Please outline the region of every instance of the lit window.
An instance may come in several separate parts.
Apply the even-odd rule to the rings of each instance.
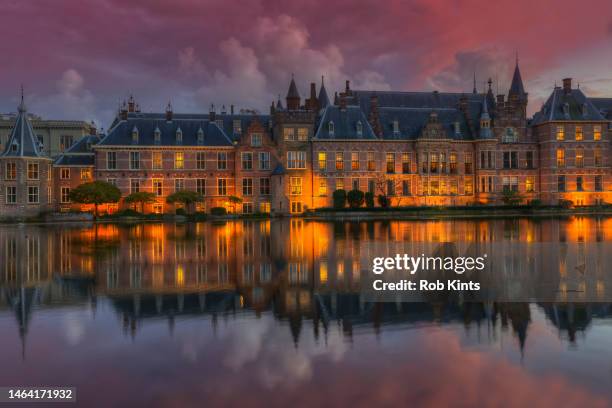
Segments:
[[[583,131],[582,126],[576,126],[575,129],[575,140],[579,141],[583,140]]]
[[[594,135],[593,138],[596,142],[597,141],[601,140],[602,133],[601,126],[597,125],[594,126],[593,135]]]
[[[319,170],[321,170],[325,171],[326,169],[326,163],[327,159],[326,152],[318,152],[318,164]]]
[[[301,195],[302,193],[302,178],[300,177],[291,177],[290,180],[290,194],[293,195]]]
[[[359,170],[359,153],[357,152],[352,152],[351,155],[351,170],[353,170],[354,171]]]
[[[557,167],[564,167],[565,165],[565,153],[564,149],[560,148],[558,150],[557,148],[556,155]]]
[[[576,167],[580,168],[584,167],[584,149],[582,148],[577,148],[576,150],[575,163]]]
[[[287,151],[287,169],[302,169],[306,168],[306,152],[302,151]]]
[[[528,192],[533,192],[535,191],[535,187],[534,178],[533,176],[527,176],[525,182],[525,191]]]
[[[160,151],[155,151],[153,152],[152,153],[152,168],[155,169],[162,169],[162,152]]]
[[[90,180],[92,177],[92,169],[90,168],[84,168],[80,170],[80,176],[82,181]]]
[[[367,155],[367,167],[368,171],[375,171],[376,169],[376,165],[375,156],[374,152],[368,152]]]
[[[38,163],[32,163],[28,162],[27,167],[27,178],[30,180],[38,180],[39,178],[39,168]]]
[[[284,128],[283,130],[284,140],[287,141],[294,141],[295,139],[295,129],[293,128]]]
[[[344,190],[344,179],[340,178],[338,179],[336,179],[336,190]]]
[[[472,195],[473,193],[473,185],[472,178],[470,177],[466,177],[464,180],[464,194],[467,195]]]
[[[182,152],[175,152],[175,160],[174,165],[175,163],[175,169],[183,169],[184,167],[184,153]]]
[[[5,179],[8,180],[16,180],[17,168],[16,163],[14,162],[7,162],[6,165]]]
[[[319,179],[319,190],[318,188],[319,194],[320,196],[324,196],[327,195],[327,180],[323,178]]]
[[[450,163],[450,173],[452,174],[456,174],[457,172],[457,155],[455,152],[451,152],[449,157]]]
[[[556,131],[556,140],[561,141],[562,141],[565,139],[564,132],[564,126],[557,126]]]
[[[343,152],[337,152],[335,156],[336,170],[338,171],[342,171],[344,168],[344,163]]]
[[[70,168],[61,168],[60,171],[60,179],[65,180],[71,179],[70,178]]]
[[[395,154],[393,153],[386,153],[386,172],[389,173],[395,173]]]

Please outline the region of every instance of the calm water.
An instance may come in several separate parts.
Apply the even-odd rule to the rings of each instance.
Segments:
[[[427,303],[366,303],[359,298],[360,270],[353,262],[362,242],[375,241],[496,241],[593,243],[612,241],[612,219],[572,218],[560,220],[526,220],[324,223],[295,220],[191,224],[101,225],[96,228],[79,226],[0,226],[0,385],[76,386],[78,406],[348,406],[401,405],[442,406],[561,406],[600,407],[612,405],[612,305],[608,303],[487,304]]]

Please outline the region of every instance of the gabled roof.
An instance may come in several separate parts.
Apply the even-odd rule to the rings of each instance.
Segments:
[[[562,87],[556,87],[542,107],[540,111],[535,114],[532,123],[534,125],[549,121],[606,121],[606,118],[601,114],[599,110],[584,94],[581,89],[571,89],[568,93]]]
[[[377,139],[366,117],[360,107],[356,106],[347,106],[346,109],[342,109],[338,106],[332,105],[324,109],[315,136],[316,139],[332,139],[336,140],[345,139]],[[333,123],[333,132],[330,132],[330,123]],[[361,127],[361,133],[357,132],[359,127]]]
[[[18,112],[13,129],[7,143],[4,151],[0,156],[3,157],[44,157],[41,151],[39,142],[28,119],[27,111],[22,94],[20,103],[18,107]]]

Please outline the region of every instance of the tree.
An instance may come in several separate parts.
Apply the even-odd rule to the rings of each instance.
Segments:
[[[178,203],[182,203],[187,208],[188,208],[197,202],[201,202],[204,201],[204,197],[200,194],[194,191],[183,190],[177,191],[171,195],[167,196],[166,201],[171,204]]]
[[[501,198],[502,202],[506,205],[513,206],[519,205],[523,200],[524,198],[518,191],[507,189],[506,189],[502,192],[502,196]]]
[[[374,206],[374,193],[372,192],[366,192],[365,195],[365,201],[366,207],[371,208],[375,207]]]
[[[236,205],[240,204],[243,202],[242,198],[241,198],[237,196],[231,195],[227,198],[230,203],[232,207],[232,212],[235,213]]]
[[[124,201],[129,204],[133,204],[136,211],[136,205],[140,203],[141,212],[145,213],[144,212],[144,208],[145,204],[155,202],[155,194],[148,192],[133,192],[124,198]]]
[[[84,204],[94,204],[94,220],[97,219],[98,211],[98,207],[100,204],[111,203],[115,203],[119,201],[121,197],[121,192],[115,185],[102,181],[93,181],[95,182],[84,183],[71,190],[69,196],[72,202]]]
[[[355,189],[350,191],[349,191],[347,195],[347,199],[350,207],[353,208],[358,208],[362,206],[364,202],[364,193],[359,190]]]
[[[339,209],[341,209],[345,207],[346,203],[346,191],[342,189],[338,189],[333,192],[333,204],[334,208]]]
[[[379,205],[384,208],[387,208],[392,206],[399,207],[402,202],[402,196],[396,194],[397,192],[402,190],[402,179],[384,174],[379,174],[374,180],[375,191]]]

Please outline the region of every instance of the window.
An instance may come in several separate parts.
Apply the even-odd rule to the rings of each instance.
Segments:
[[[457,155],[455,152],[451,152],[449,157],[450,163],[450,173],[452,174],[456,174],[457,172]]]
[[[472,154],[467,152],[465,154],[464,162],[465,170],[465,174],[472,174]],[[470,181],[471,183],[471,178]]]
[[[160,151],[156,151],[152,152],[152,169],[162,169],[162,152]]]
[[[80,177],[82,181],[92,180],[92,169],[90,168],[82,168],[80,171]]]
[[[73,137],[70,135],[61,135],[60,138],[60,150],[63,151],[64,151],[71,147],[73,143]]]
[[[251,178],[243,178],[242,183],[242,194],[246,196],[251,196],[253,193],[253,179]]]
[[[204,133],[202,128],[199,128],[197,132],[197,145],[204,145]]]
[[[140,152],[130,152],[130,169],[135,170],[140,169]]]
[[[140,180],[138,179],[130,179],[130,193],[135,193],[140,191]]]
[[[399,127],[399,121],[397,120],[393,120],[392,125],[393,129],[393,133],[395,136],[399,135],[400,132]]]
[[[261,147],[262,145],[262,134],[258,133],[253,133],[255,134],[251,134],[251,146],[254,147]],[[237,133],[241,133],[239,132],[234,132]]]
[[[250,152],[243,152],[241,155],[241,165],[243,170],[252,170],[253,168],[253,154]]]
[[[374,152],[368,152],[367,155],[367,167],[368,171],[376,171],[376,167],[375,154]]]
[[[294,141],[295,139],[295,129],[293,128],[284,128],[283,130],[284,140],[287,141]]]
[[[242,121],[238,119],[234,119],[232,125],[233,123],[233,133],[236,134],[240,134],[242,130],[241,122]]]
[[[504,152],[503,153],[503,168],[506,169],[513,169],[518,168],[518,152],[514,151],[510,152],[506,151]]]
[[[158,127],[154,131],[154,144],[156,145],[160,145],[161,143],[161,132]]]
[[[597,166],[602,166],[602,153],[601,148],[597,147],[594,150],[594,165]]]
[[[565,165],[565,150],[562,148],[558,148],[556,152],[556,157],[557,167],[564,167]]]
[[[271,209],[271,205],[270,202],[260,202],[260,212],[263,213],[270,213]]]
[[[196,155],[196,168],[199,170],[204,170],[206,167],[206,152],[197,152]]]
[[[39,167],[38,163],[34,163],[28,162],[27,165],[27,178],[30,180],[38,180],[39,178]]]
[[[431,180],[429,184],[429,195],[439,195],[439,182],[436,180]]]
[[[526,168],[529,169],[533,169],[534,167],[534,152],[532,151],[527,151],[526,154]]]
[[[226,195],[227,193],[227,179],[219,178],[217,184],[217,194],[220,195]]]
[[[439,157],[440,161],[440,172],[442,173],[446,173],[446,154],[444,153],[440,153]]]
[[[297,129],[298,139],[300,141],[307,141],[308,139],[308,128],[299,128]]]
[[[306,152],[302,151],[287,151],[287,169],[302,169],[306,168]]]
[[[580,141],[583,140],[583,130],[582,126],[576,126],[575,129],[575,139],[576,141]]]
[[[244,214],[252,214],[253,212],[253,203],[251,202],[244,202],[242,206],[242,210]]]
[[[510,191],[517,192],[518,190],[518,177],[514,176],[510,176],[512,177],[503,177],[502,181],[503,191],[506,192]]]
[[[318,164],[319,170],[325,171],[326,169],[326,165],[327,157],[326,152],[318,152]]]
[[[329,135],[334,136],[335,128],[333,120],[328,123],[328,131]]]
[[[131,134],[132,138],[132,144],[138,144],[139,138],[139,132],[137,128],[135,127],[134,127]]]
[[[410,196],[411,194],[411,188],[410,181],[406,180],[403,180],[402,183],[402,195],[405,196]]]
[[[161,179],[152,179],[152,183],[153,193],[158,197],[163,195],[163,184]]]
[[[259,152],[259,166],[260,170],[266,170],[270,169],[270,153],[268,152]]]
[[[558,177],[557,184],[557,188],[558,192],[565,192],[566,190],[566,179],[565,175],[559,175]]]
[[[525,191],[529,193],[533,192],[535,191],[535,187],[534,178],[533,176],[527,176],[525,180]]]
[[[597,125],[596,124],[593,128],[593,140],[597,141],[601,140],[602,133],[601,126]]]
[[[8,180],[16,180],[17,168],[17,166],[15,162],[7,162],[6,164],[5,179]]]
[[[375,189],[376,185],[375,180],[371,179],[369,179],[368,182],[368,192],[375,194]]]
[[[227,153],[225,152],[218,152],[217,155],[217,169],[220,170],[226,170],[227,168]]]
[[[70,188],[68,187],[61,187],[60,194],[60,202],[63,204],[69,203],[70,201]]]
[[[596,175],[594,179],[594,187],[595,191],[599,192],[603,191],[603,187],[602,176],[600,175]]]
[[[437,173],[439,164],[438,163],[438,154],[436,153],[431,153],[430,156],[430,173]]]
[[[395,153],[389,152],[391,153],[386,153],[386,172],[389,173],[395,173]]]
[[[344,190],[344,179],[340,178],[336,179],[336,190]]]
[[[293,195],[301,195],[302,193],[302,178],[300,177],[291,177],[290,180],[290,194]]]
[[[114,178],[107,178],[107,182],[112,185],[114,186],[118,185],[116,183],[116,179]]]
[[[38,186],[28,186],[28,203],[33,204],[38,203],[39,201],[39,190]]]
[[[177,169],[184,169],[184,153],[182,152],[175,152],[174,161],[174,168]]]
[[[344,162],[343,153],[341,152],[337,152],[335,155],[335,162],[336,170],[338,171],[342,171],[344,168]]]
[[[15,204],[17,201],[17,187],[15,186],[7,186],[6,189],[6,203],[9,204]]]
[[[402,173],[407,174],[411,172],[411,166],[410,153],[406,152],[403,152],[401,157],[402,161]]]
[[[581,176],[577,176],[576,179],[576,190],[579,191],[584,191],[583,181],[583,177]]]
[[[175,192],[182,191],[185,189],[184,184],[184,179],[182,178],[176,178],[174,181]]]
[[[62,180],[66,180],[70,179],[70,168],[61,168],[60,171],[60,179]]]
[[[360,185],[359,180],[358,178],[354,178],[353,180],[352,178],[352,190],[358,190],[360,189]]]
[[[319,183],[318,192],[319,196],[326,196],[327,194],[327,180],[323,178],[321,178],[320,180],[319,178]]]
[[[518,135],[517,130],[511,127],[507,127],[505,131],[502,141],[504,143],[514,143],[518,142]]]
[[[206,195],[206,179],[201,178],[197,178],[199,179],[196,179],[196,192],[201,195],[204,196]]]
[[[291,204],[291,213],[301,213],[302,211],[302,203],[300,202],[292,201]]]
[[[395,184],[394,180],[387,180],[387,195],[389,196],[393,196],[396,194],[395,189]]]
[[[107,169],[111,170],[117,168],[117,157],[116,152],[112,151],[113,152],[107,152]]]
[[[575,158],[575,163],[576,167],[580,168],[584,167],[584,149],[582,148],[578,148],[576,149]]]
[[[361,137],[363,134],[363,126],[361,122],[362,121],[358,121],[356,125],[356,132],[358,137]]]
[[[480,168],[483,169],[491,169],[495,168],[495,156],[493,151],[481,151],[480,154]]]
[[[351,155],[351,170],[355,171],[359,170],[359,153],[357,152],[352,152]]]
[[[260,195],[268,195],[271,193],[270,186],[270,179],[268,178],[260,178],[259,181],[260,191]]]
[[[464,194],[467,195],[472,195],[473,193],[473,185],[472,178],[470,177],[466,177],[464,180]]]
[[[556,140],[561,141],[562,141],[565,139],[564,132],[564,126],[557,126],[556,131]]]

